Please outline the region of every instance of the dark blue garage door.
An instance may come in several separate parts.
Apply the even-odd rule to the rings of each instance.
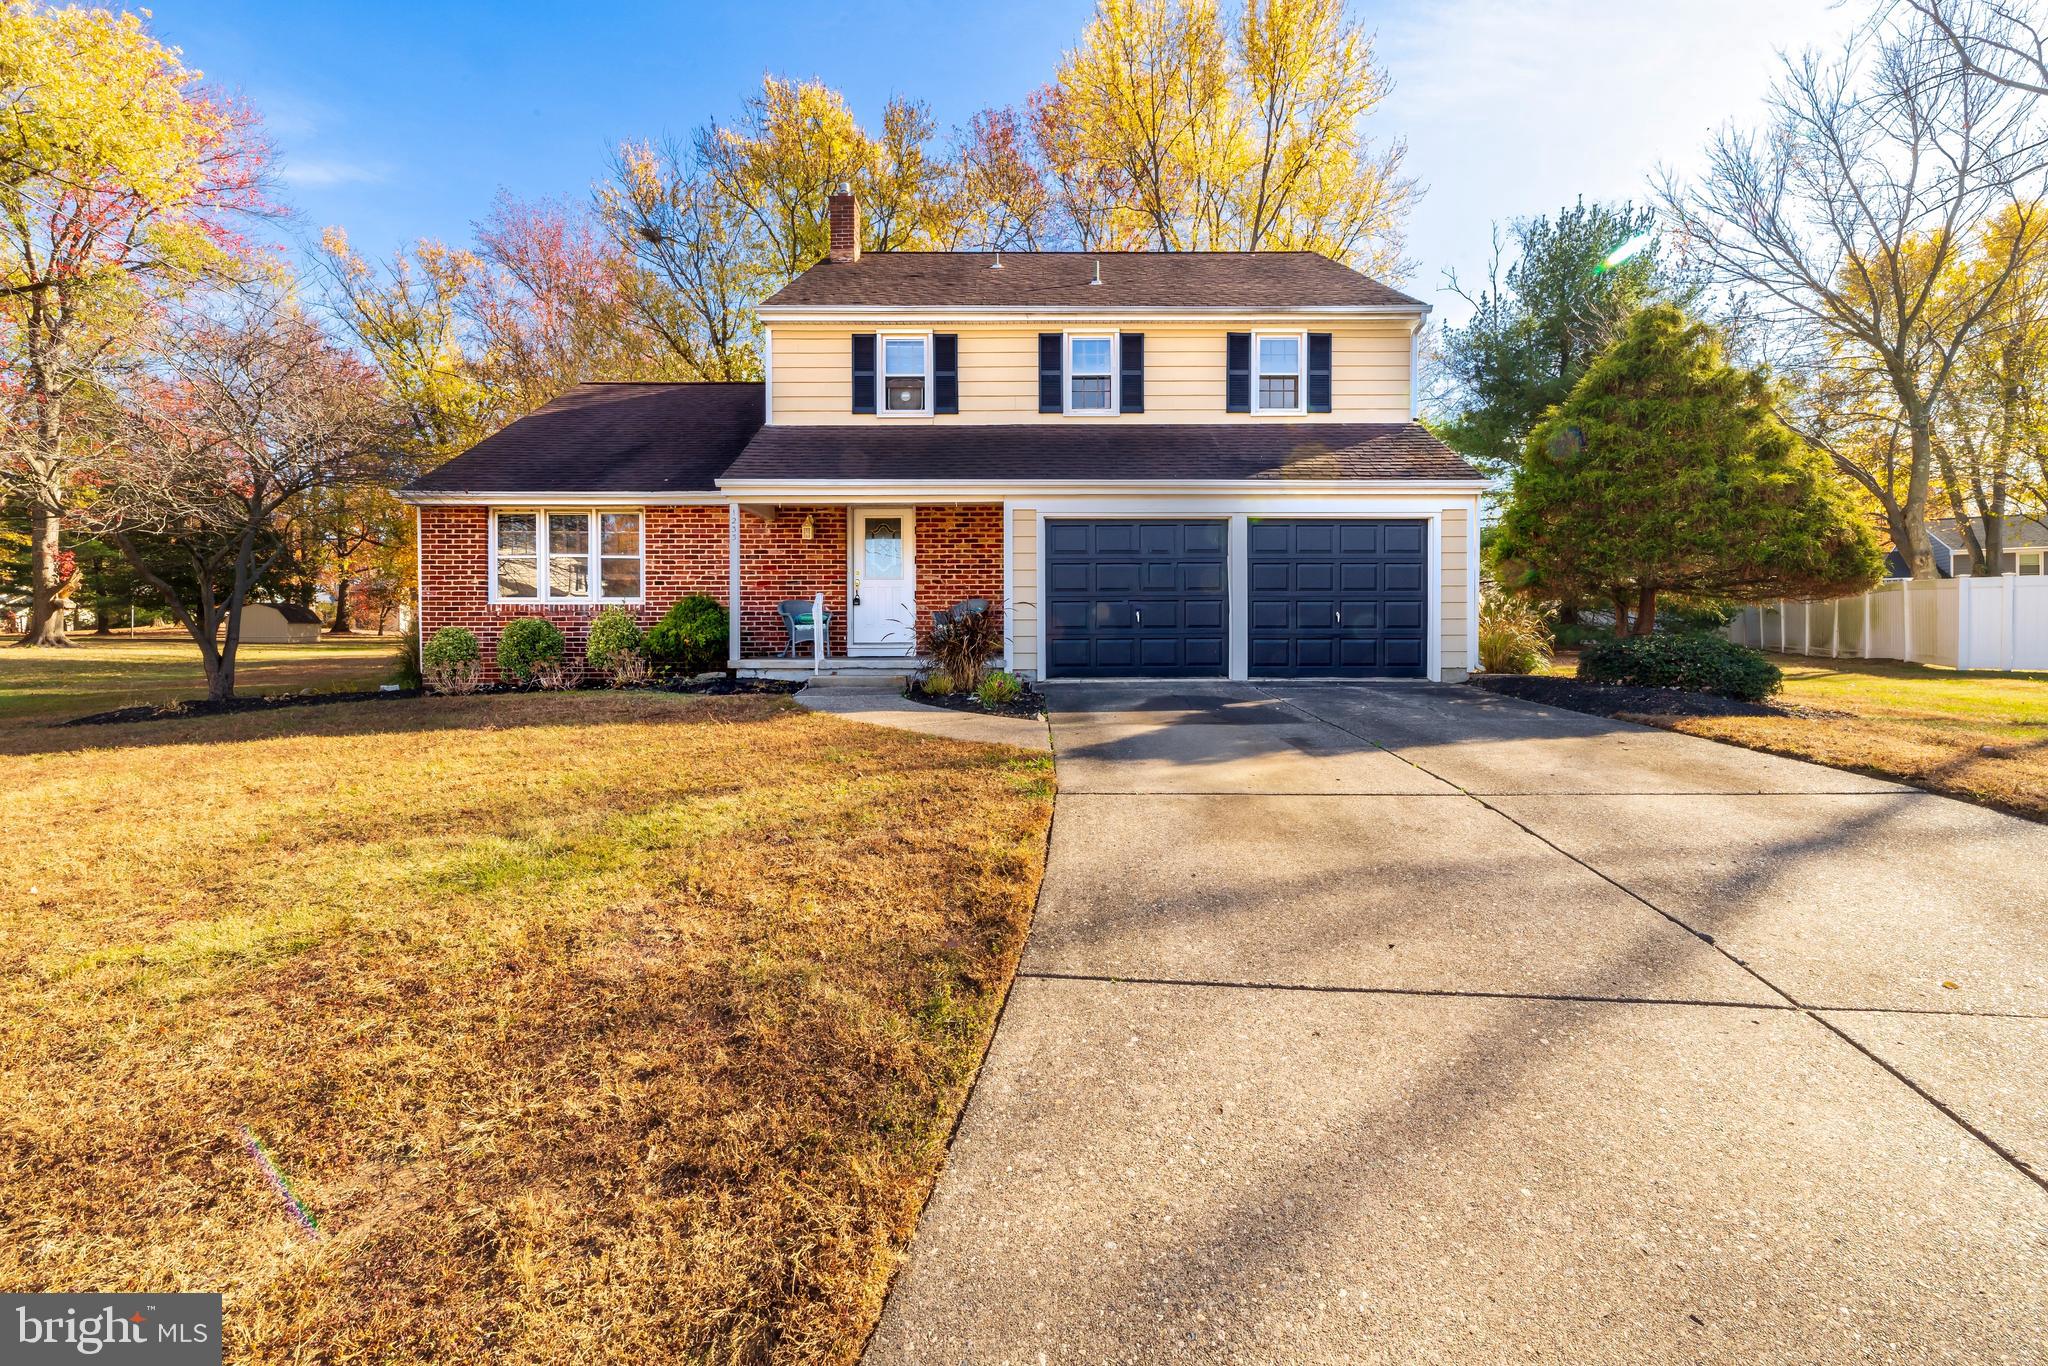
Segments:
[[[1252,675],[1422,677],[1427,674],[1427,522],[1414,520],[1290,520],[1252,518],[1249,527],[1249,664]]]
[[[1047,520],[1046,602],[1048,675],[1058,677],[1116,677],[1225,676],[1228,662],[1226,524],[1223,520],[1168,521],[1126,520]]]

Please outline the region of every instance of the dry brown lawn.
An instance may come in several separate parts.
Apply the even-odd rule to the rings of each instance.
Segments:
[[[230,1361],[849,1361],[859,1350],[931,1181],[1014,968],[1040,875],[1053,783],[1048,758],[851,724],[774,699],[574,694],[370,703],[82,730],[19,725],[0,731],[0,1055],[0,1289],[222,1290]],[[271,1154],[319,1228],[302,1228],[245,1147],[245,1127]]]
[[[1805,715],[1781,718],[1636,718],[1675,730],[1908,783],[2034,819],[2048,821],[2048,673],[1959,673],[1953,670],[1884,661],[1831,661],[1772,655],[1785,674],[1784,693],[1774,700],[1802,710]]]
[[[0,637],[0,724],[18,720],[58,719],[133,705],[206,697],[206,687],[198,650],[182,629],[146,628],[138,634],[74,635],[72,649],[17,648],[9,638]],[[316,644],[242,644],[237,651],[237,691],[245,696],[278,692],[367,690],[396,679],[402,646],[398,636],[323,636]]]

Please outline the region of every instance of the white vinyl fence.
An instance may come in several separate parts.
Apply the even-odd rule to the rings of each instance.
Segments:
[[[1745,609],[1727,629],[1731,640],[1765,649],[1808,656],[1887,659],[1979,670],[2048,670],[2048,577],[2009,575],[1931,580],[1893,579],[1864,594],[1827,601],[1782,601]]]

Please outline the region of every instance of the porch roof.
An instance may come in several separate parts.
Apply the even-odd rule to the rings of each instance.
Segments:
[[[1087,424],[905,426],[763,426],[720,479],[721,485],[834,480],[889,481],[963,480],[1008,483],[1051,481],[1306,481],[1369,480],[1478,481],[1480,473],[1418,424],[1246,423],[1228,425],[1091,423]]]

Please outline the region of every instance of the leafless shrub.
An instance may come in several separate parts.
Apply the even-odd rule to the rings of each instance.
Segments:
[[[644,687],[651,682],[653,675],[652,667],[645,654],[638,651],[624,651],[617,654],[608,662],[605,672],[609,685],[614,688]]]
[[[474,692],[480,684],[480,665],[474,660],[451,662],[439,662],[427,665],[424,670],[424,679],[429,691],[439,694],[466,695]]]

